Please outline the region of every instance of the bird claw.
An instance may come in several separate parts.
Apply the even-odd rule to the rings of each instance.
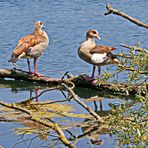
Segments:
[[[96,85],[98,81],[97,79],[94,79],[91,84],[94,85]]]
[[[42,74],[38,73],[34,73],[36,72],[32,73],[36,76],[40,77],[44,76]]]
[[[91,77],[87,75],[85,78],[86,81],[91,82],[95,80],[95,78],[93,77]]]

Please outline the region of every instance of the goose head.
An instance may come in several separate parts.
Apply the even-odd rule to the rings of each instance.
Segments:
[[[42,30],[40,29],[44,28],[43,23],[42,21],[37,21],[36,23],[35,21],[34,29],[37,30]]]
[[[92,38],[90,39],[97,38],[99,40],[101,40],[101,38],[97,30],[91,29],[93,30],[89,30],[86,34],[86,39]]]

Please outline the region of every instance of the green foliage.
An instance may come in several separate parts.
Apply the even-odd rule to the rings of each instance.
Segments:
[[[111,129],[110,134],[111,135],[115,135],[116,137],[116,141],[118,146],[122,147],[124,145],[131,148],[139,147],[140,148],[146,148],[146,145],[148,141],[148,115],[147,117],[148,105],[147,98],[139,95],[137,95],[135,99],[139,102],[134,105],[131,108],[130,103],[126,103],[118,106],[112,105],[111,104],[112,110],[112,115],[109,116],[107,121]]]
[[[135,84],[136,83],[140,83],[147,80],[147,75],[144,73],[148,73],[148,51],[147,53],[144,49],[140,48],[140,44],[139,43],[135,46],[132,46],[130,47],[128,53],[127,50],[122,51],[118,56],[121,57],[120,60],[121,64],[118,65],[116,71],[115,69],[114,73],[109,73],[108,71],[108,67],[102,75],[103,80],[105,80],[105,81],[111,78],[112,78],[116,81],[121,81],[119,80],[123,81],[123,79],[118,79],[118,75],[120,75],[120,76],[124,74],[129,75],[126,77],[127,79],[124,78],[124,82],[128,83],[132,84],[131,83]]]

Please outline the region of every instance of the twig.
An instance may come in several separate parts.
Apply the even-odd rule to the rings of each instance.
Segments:
[[[15,105],[14,103],[10,104],[2,103],[4,102],[0,101],[0,105],[4,106],[11,109],[15,109],[22,112],[27,114],[29,115],[31,120],[42,125],[46,127],[48,127],[54,130],[59,136],[58,138],[59,138],[64,145],[69,147],[71,148],[75,148],[76,146],[72,144],[72,143],[68,141],[63,132],[57,123],[49,123],[45,121],[44,121],[39,118],[34,117],[33,113],[30,111],[22,107]]]
[[[142,52],[143,51],[146,53],[148,53],[148,50],[143,48],[141,48],[137,46],[130,46],[125,44],[121,44],[121,46],[129,49],[133,49],[133,50]]]
[[[138,71],[138,73],[143,74],[148,74],[148,71],[139,71],[133,68],[124,66],[125,65],[118,64],[118,67],[125,69],[123,70],[134,71]]]
[[[127,58],[131,59],[132,58],[131,54],[125,54],[119,53],[121,54],[114,54],[118,57]]]
[[[63,76],[62,76],[61,80],[63,80],[65,76],[68,76],[66,75],[70,72],[68,71],[67,70]]]
[[[130,16],[123,12],[116,9],[112,8],[110,4],[108,3],[106,6],[107,12],[104,14],[107,15],[112,13],[120,16],[125,18],[139,26],[143,27],[148,29],[148,24],[142,22]]]
[[[68,87],[67,86],[66,84],[62,83],[62,84],[71,94],[76,102],[78,103],[87,110],[90,114],[91,115],[97,120],[97,121],[102,122],[102,120],[100,116],[94,112],[91,108],[81,101],[80,101],[72,89]]]

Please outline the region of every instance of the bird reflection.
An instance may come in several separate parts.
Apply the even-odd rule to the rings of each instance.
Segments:
[[[39,88],[38,87],[36,88],[34,90],[32,89],[31,89],[27,90],[29,89],[19,88],[13,88],[10,90],[14,93],[19,93],[21,91],[29,91],[29,98],[34,98],[37,103],[39,100],[38,93],[39,95]],[[27,96],[26,98],[28,98]]]

